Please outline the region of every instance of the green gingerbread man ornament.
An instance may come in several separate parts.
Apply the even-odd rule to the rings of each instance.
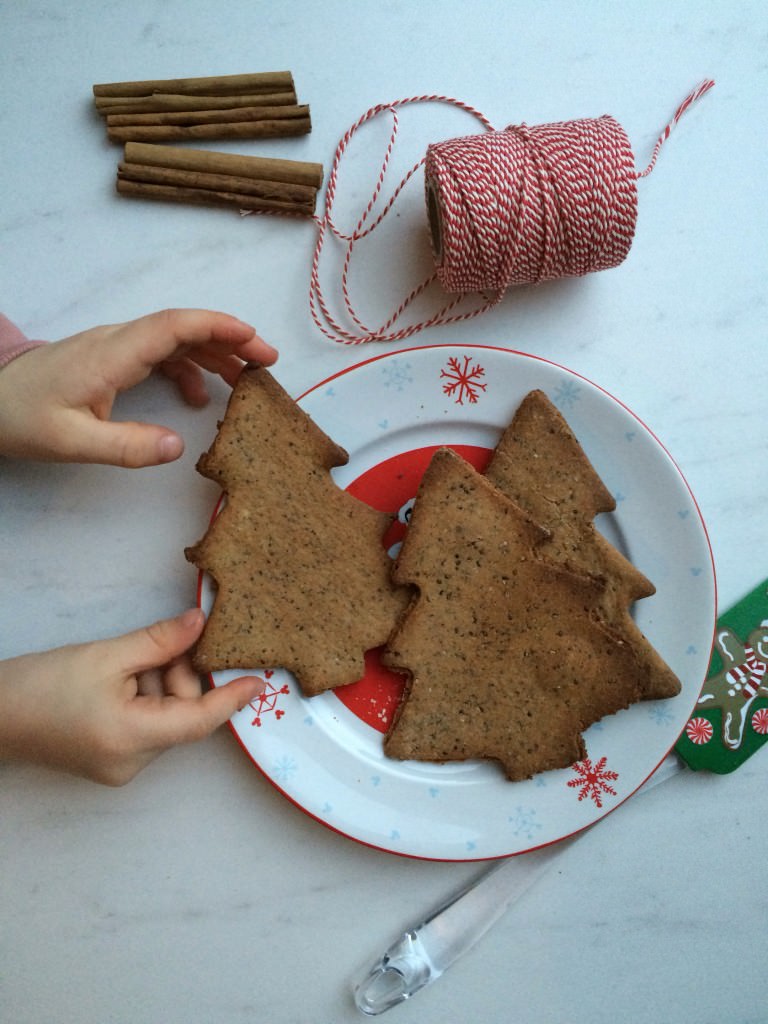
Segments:
[[[768,581],[764,581],[741,601],[718,619],[712,655],[706,680],[692,714],[674,749],[692,769],[724,774],[735,770],[768,740]]]

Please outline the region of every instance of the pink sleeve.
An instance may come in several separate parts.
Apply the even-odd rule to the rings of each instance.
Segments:
[[[8,319],[0,312],[0,369],[18,356],[46,342],[40,341],[31,341]]]

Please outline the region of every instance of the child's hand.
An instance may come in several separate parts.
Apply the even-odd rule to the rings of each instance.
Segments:
[[[170,746],[204,738],[264,690],[262,680],[245,676],[202,694],[200,681],[185,654],[201,633],[204,623],[203,612],[193,609],[176,618],[163,621],[118,638],[71,646],[0,662],[0,759],[28,761],[75,774],[112,786],[125,784],[153,759]]]
[[[116,396],[147,378],[156,366],[176,382],[185,400],[195,406],[208,401],[201,366],[233,385],[246,361],[270,365],[278,358],[275,350],[256,335],[253,328],[226,314],[200,310],[166,310],[123,324],[93,328],[57,343],[40,346],[14,360],[0,371],[0,454],[25,458],[78,462],[98,462],[129,467],[149,466],[172,461],[182,455],[183,439],[169,428],[141,423],[112,423],[110,417]]]

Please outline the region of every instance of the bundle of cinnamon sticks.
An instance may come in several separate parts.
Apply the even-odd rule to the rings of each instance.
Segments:
[[[127,142],[124,149],[124,160],[118,165],[117,190],[121,195],[197,204],[228,206],[250,211],[284,213],[311,216],[315,210],[317,194],[323,179],[322,164],[299,161],[258,157],[137,142]]]
[[[154,80],[97,84],[92,87],[96,109],[105,118],[109,140],[118,141],[170,142],[206,139],[245,139],[293,136],[309,133],[311,129],[309,105],[299,105],[291,71],[280,71],[210,77]]]
[[[250,139],[307,134],[312,130],[308,106],[298,104],[293,77],[290,70],[209,77],[148,80],[97,84],[92,87],[96,109],[105,118],[109,140],[124,143],[124,156],[117,171],[117,190],[121,195],[188,203],[234,207],[246,211],[312,216],[323,177],[323,165],[302,161],[265,158],[164,145],[169,142],[203,139]]]

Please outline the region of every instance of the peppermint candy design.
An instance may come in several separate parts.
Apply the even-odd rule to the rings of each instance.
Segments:
[[[713,733],[713,728],[709,720],[703,717],[697,717],[689,720],[685,730],[687,736],[695,745],[702,745],[707,743],[712,739]]]

